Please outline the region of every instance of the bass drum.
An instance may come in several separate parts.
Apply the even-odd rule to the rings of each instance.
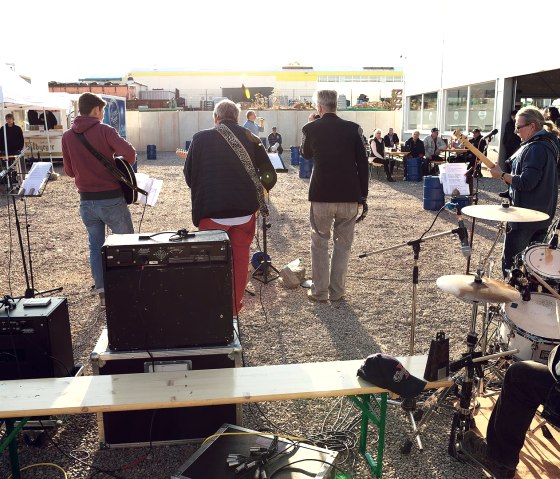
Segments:
[[[514,360],[531,360],[547,364],[550,352],[560,341],[560,325],[558,321],[560,314],[560,301],[550,295],[539,293],[532,293],[530,301],[513,302],[505,305],[504,319],[500,325],[499,334],[500,341],[506,350],[519,349],[519,353],[514,355]]]

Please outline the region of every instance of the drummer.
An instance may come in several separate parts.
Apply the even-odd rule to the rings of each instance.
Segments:
[[[545,120],[542,113],[536,107],[528,106],[518,111],[515,121],[515,131],[522,141],[519,148],[512,156],[512,174],[504,172],[498,164],[489,170],[493,178],[501,179],[508,185],[511,202],[513,206],[532,209],[548,214],[550,219],[544,221],[520,223],[509,222],[505,237],[502,261],[502,270],[505,278],[512,267],[515,256],[533,242],[543,242],[548,228],[551,223],[556,211],[558,186],[557,167],[557,161],[560,157],[560,144],[556,136],[548,132],[543,128]]]

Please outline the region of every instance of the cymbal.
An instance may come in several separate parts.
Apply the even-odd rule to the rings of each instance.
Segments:
[[[491,302],[504,303],[508,303],[520,300],[520,293],[514,288],[502,282],[488,278],[483,277],[480,283],[476,282],[474,275],[448,275],[439,277],[436,282],[437,286],[442,290],[468,302],[481,302],[486,303]]]
[[[535,222],[547,220],[550,215],[535,210],[513,206],[505,207],[501,205],[473,205],[462,208],[462,213],[475,218],[498,221],[519,222]]]

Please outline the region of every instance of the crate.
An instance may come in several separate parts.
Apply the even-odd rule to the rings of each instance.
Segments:
[[[242,412],[241,405],[224,405],[111,412],[97,414],[100,447],[105,448],[179,444],[201,439],[211,435],[225,422],[242,424]],[[147,372],[210,369],[241,367],[241,348],[237,333],[233,342],[226,346],[217,346],[175,349],[154,349],[147,351],[109,351],[107,330],[104,329],[90,357],[94,375],[125,374]],[[237,332],[235,320],[234,327]]]
[[[208,441],[181,466],[176,473],[172,474],[171,479],[206,479],[210,478],[233,479],[240,477],[253,477],[252,473],[244,475],[235,474],[235,468],[227,466],[226,458],[230,454],[240,454],[250,456],[250,447],[268,447],[272,441],[272,436],[229,424],[225,424],[215,433],[215,437]],[[287,467],[273,476],[279,479],[328,479],[333,477],[334,468],[332,466],[336,460],[338,452],[320,448],[307,444],[299,443],[279,438],[278,449],[279,455],[266,466],[267,477],[271,477],[274,472],[283,466],[293,463],[293,467]]]

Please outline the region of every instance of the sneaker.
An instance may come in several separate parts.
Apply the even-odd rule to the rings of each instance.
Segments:
[[[326,303],[329,301],[326,299],[322,299],[318,298],[312,294],[311,290],[308,290],[307,294],[307,298],[311,301],[319,303]]]
[[[494,460],[488,456],[487,449],[487,444],[485,440],[473,430],[469,430],[465,434],[461,444],[461,451],[474,460],[497,479],[513,479],[515,476],[516,469],[507,466]]]
[[[340,297],[335,299],[331,298],[328,299],[332,302],[341,302],[345,300],[345,297],[343,296]]]

